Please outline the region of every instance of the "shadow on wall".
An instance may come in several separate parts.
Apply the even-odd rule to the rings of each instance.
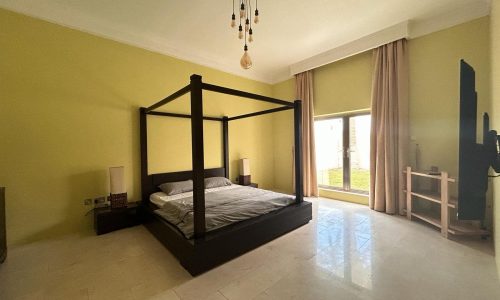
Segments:
[[[57,239],[62,236],[70,234],[81,236],[85,236],[94,235],[93,226],[93,215],[90,211],[93,206],[84,206],[84,199],[97,197],[107,195],[108,186],[106,185],[108,179],[107,170],[99,170],[91,171],[70,175],[67,179],[67,189],[62,198],[53,200],[64,202],[59,204],[54,203],[53,207],[59,209],[53,213],[64,217],[58,223],[27,236],[16,245],[22,245],[45,239]],[[50,213],[50,209],[46,210]]]

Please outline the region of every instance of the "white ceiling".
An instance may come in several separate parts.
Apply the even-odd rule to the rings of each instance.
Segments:
[[[477,8],[489,9],[490,0],[282,0],[259,0],[260,23],[254,27],[255,42],[250,45],[249,52],[253,61],[253,67],[249,70],[240,69],[239,61],[243,51],[242,41],[237,38],[237,31],[229,27],[232,8],[230,0],[192,0],[186,1],[176,0],[0,0],[0,7],[12,10],[122,42],[176,57],[249,78],[271,83],[277,82],[290,76],[289,69],[291,65],[398,23],[409,20],[413,24],[432,24],[447,16],[464,21],[471,18],[469,13]]]

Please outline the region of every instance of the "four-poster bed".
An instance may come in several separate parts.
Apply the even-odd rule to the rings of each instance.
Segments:
[[[141,181],[142,205],[145,225],[153,235],[165,245],[192,275],[199,274],[255,248],[309,222],[312,218],[311,202],[303,201],[301,151],[301,101],[297,100],[293,103],[269,97],[204,83],[200,75],[192,75],[190,84],[148,108],[140,108]],[[295,181],[296,193],[292,204],[252,218],[225,226],[212,231],[206,231],[205,178],[214,177],[222,177],[229,178],[229,143],[228,138],[229,122],[236,120],[285,110],[294,109]],[[148,174],[147,127],[147,115],[186,118],[191,119],[192,147],[192,171],[188,171],[154,174]],[[192,188],[193,238],[189,239],[184,236],[175,225],[154,213],[157,207],[149,201],[150,195],[160,190],[158,186],[164,183],[182,181],[192,179]],[[280,105],[280,107],[233,117],[217,117],[203,116],[203,105],[202,94],[203,90],[232,95]],[[204,169],[203,125],[203,121],[214,121],[222,123],[223,168]],[[153,111],[174,100],[190,91],[191,115]]]

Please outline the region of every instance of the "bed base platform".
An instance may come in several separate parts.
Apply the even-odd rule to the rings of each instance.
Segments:
[[[149,231],[178,259],[180,263],[191,275],[196,276],[218,266],[262,245],[299,227],[308,223],[312,218],[312,206],[310,202],[305,201],[276,210],[264,215],[230,225],[208,233],[202,238],[186,239],[179,230],[154,213],[152,208],[145,208],[144,224]]]

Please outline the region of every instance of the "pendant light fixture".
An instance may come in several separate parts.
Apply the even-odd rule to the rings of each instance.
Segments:
[[[231,23],[230,24],[231,28],[234,28],[236,25],[236,21],[235,21],[236,19],[234,11],[234,0],[233,3],[233,11],[231,19]]]
[[[254,40],[253,36],[252,21],[252,12],[251,0],[238,0],[239,6],[239,10],[240,20],[238,30],[238,39],[244,39],[244,53],[240,61],[241,68],[248,69],[253,65],[249,54],[248,53],[248,47],[247,42],[250,43]],[[259,21],[258,0],[255,0],[255,10],[253,16],[253,20],[256,25]],[[231,24],[230,22],[232,28],[236,27],[235,12],[235,1],[237,0],[232,0],[233,8],[233,12],[231,18]]]

